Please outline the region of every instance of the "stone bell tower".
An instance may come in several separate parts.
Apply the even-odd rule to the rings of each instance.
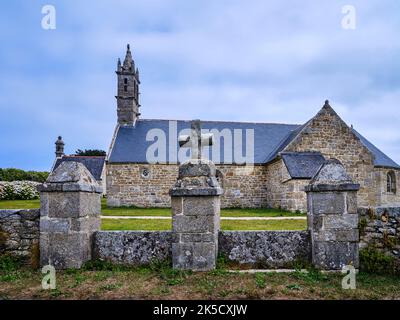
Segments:
[[[133,60],[129,44],[128,43],[125,59],[122,65],[119,58],[116,72],[118,80],[118,89],[116,98],[117,100],[117,108],[118,124],[122,126],[133,126],[140,115],[139,110],[140,105],[139,102],[139,72],[137,68],[135,70],[135,64]]]

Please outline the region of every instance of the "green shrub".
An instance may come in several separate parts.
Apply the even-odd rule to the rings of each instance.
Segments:
[[[12,182],[0,182],[0,200],[31,200],[39,198],[39,193],[36,188],[40,183],[31,181],[14,181]]]
[[[22,265],[23,264],[21,259],[7,254],[4,255],[0,255],[0,272],[10,272],[17,271]]]
[[[0,181],[33,181],[42,183],[45,182],[49,174],[49,172],[30,171],[26,171],[19,169],[11,168],[1,169],[0,167]]]
[[[394,257],[387,255],[380,251],[374,248],[368,248],[360,250],[359,256],[360,258],[360,270],[367,273],[386,274],[397,274],[400,272],[399,265],[396,261]]]
[[[23,275],[24,274],[20,270],[23,264],[22,259],[8,255],[0,255],[0,282],[11,282],[19,280]]]
[[[86,150],[77,149],[75,153],[78,156],[106,156],[106,151],[97,149],[84,149]]]

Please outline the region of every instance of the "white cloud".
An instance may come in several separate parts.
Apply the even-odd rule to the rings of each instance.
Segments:
[[[6,26],[0,18],[0,35],[7,40],[8,45],[0,55],[3,73],[0,77],[0,109],[7,114],[9,126],[3,118],[0,140],[6,148],[13,148],[20,158],[14,160],[16,165],[27,166],[28,162],[24,157],[26,136],[17,134],[11,127],[30,122],[34,128],[29,143],[35,142],[38,152],[49,155],[46,161],[51,162],[54,137],[62,133],[71,152],[76,148],[95,147],[107,148],[116,121],[115,90],[115,70],[117,56],[123,58],[126,43],[130,42],[142,77],[142,115],[146,118],[192,118],[273,122],[303,123],[315,114],[327,97],[340,115],[395,160],[400,163],[398,124],[400,113],[397,103],[399,99],[400,72],[398,31],[400,26],[395,1],[351,1],[357,10],[357,27],[355,31],[342,30],[341,25],[341,2],[289,1],[160,1],[98,1],[73,2],[54,0],[58,16],[57,29],[52,33],[38,29],[35,23],[41,2],[33,0],[22,14],[26,16],[25,25],[19,25],[8,17]],[[18,142],[17,146],[4,138],[12,134]],[[11,16],[18,13],[11,10]]]

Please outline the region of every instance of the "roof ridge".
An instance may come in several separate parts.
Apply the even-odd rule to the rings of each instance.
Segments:
[[[301,126],[302,124],[288,123],[284,123],[264,122],[246,121],[242,121],[222,120],[201,120],[201,122],[218,122],[222,123],[226,122],[229,123],[237,123],[260,124],[279,125],[297,126]],[[139,122],[144,121],[180,121],[189,122],[193,120],[181,119],[158,119],[154,118],[150,119],[145,119],[141,118],[137,121]]]
[[[72,155],[64,155],[63,158],[79,158],[77,157],[82,158],[104,158],[107,156],[88,156]]]
[[[281,155],[288,154],[321,154],[321,152],[319,151],[298,151],[300,152],[292,151],[285,151],[281,152]]]

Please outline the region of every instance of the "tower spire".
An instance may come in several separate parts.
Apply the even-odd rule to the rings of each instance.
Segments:
[[[126,70],[132,71],[133,60],[132,55],[129,44],[127,44],[127,49],[125,58],[123,66]]]
[[[120,60],[118,60],[117,71],[116,71],[118,79],[118,89],[116,98],[117,100],[117,107],[118,123],[123,126],[130,126],[134,125],[140,114],[139,111],[140,104],[139,103],[139,75],[137,69],[135,71],[135,64],[133,60],[130,45],[128,44],[124,61],[122,65]]]

